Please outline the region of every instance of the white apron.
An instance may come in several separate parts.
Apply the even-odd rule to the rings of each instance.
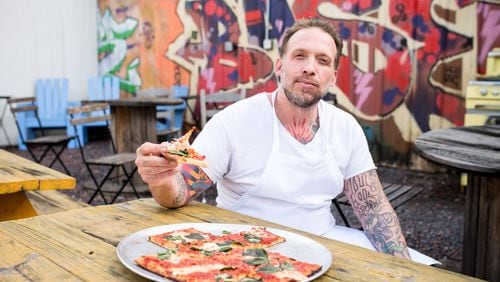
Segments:
[[[318,109],[320,124],[320,128],[311,142],[319,142],[320,144],[312,144],[312,150],[306,150],[307,145],[298,144],[306,147],[298,153],[289,154],[280,150],[282,137],[293,138],[288,132],[280,134],[280,122],[273,109],[273,142],[271,153],[268,162],[258,185],[254,188],[244,193],[229,209],[237,212],[327,237],[376,251],[363,231],[336,225],[330,209],[331,202],[343,189],[344,178],[336,163],[333,148],[327,144],[325,123],[321,105]],[[429,265],[441,263],[421,253],[409,248],[410,255],[413,261]],[[272,94],[272,104],[273,108],[276,97],[277,91]],[[299,142],[294,139],[289,142]]]
[[[335,221],[330,210],[331,200],[342,191],[343,183],[343,177],[335,161],[332,148],[326,144],[326,128],[320,127],[313,140],[308,144],[304,145],[295,140],[288,132],[280,134],[280,130],[287,130],[280,126],[280,122],[273,109],[273,143],[269,159],[258,185],[245,193],[229,208],[232,210],[241,213],[320,235],[324,234],[335,226]],[[293,138],[290,142],[298,142],[294,146],[304,146],[304,150],[299,150],[301,155],[293,154],[280,150],[283,137]],[[320,125],[325,123],[320,105],[318,109]],[[272,94],[272,102],[273,108],[277,92]]]

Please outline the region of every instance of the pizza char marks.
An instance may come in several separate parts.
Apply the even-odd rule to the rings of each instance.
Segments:
[[[235,233],[223,232],[221,236],[191,228],[172,231],[150,236],[150,241],[165,248],[165,251],[152,255],[142,256],[134,260],[138,265],[148,270],[175,281],[303,281],[321,269],[321,265],[299,261],[275,252],[268,252],[265,248],[284,242],[285,238],[275,234],[262,227],[254,227],[248,230]]]

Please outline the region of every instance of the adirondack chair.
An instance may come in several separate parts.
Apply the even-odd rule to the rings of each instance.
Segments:
[[[59,79],[38,79],[35,83],[35,93],[38,109],[38,113],[41,123],[44,128],[65,128],[67,132],[67,135],[72,135],[68,130],[70,127],[68,123],[68,119],[66,113],[66,109],[68,105],[68,79],[64,78]],[[36,132],[40,127],[35,115],[28,112],[19,116],[19,127],[21,136],[19,138],[19,150],[27,150],[21,139],[27,140],[32,139],[36,136]]]
[[[100,76],[96,77],[88,78],[87,85],[87,93],[89,101],[97,101],[119,99],[120,94],[120,90],[119,86],[120,82],[119,78],[115,76]],[[88,143],[88,129],[91,127],[102,127],[107,126],[105,122],[101,121],[97,121],[92,123],[81,124],[76,126],[77,132],[74,131],[74,127],[71,125],[68,132],[72,135],[76,135],[80,140],[80,144],[84,145]],[[70,148],[74,148],[78,147],[76,143],[74,144],[70,144]],[[93,112],[92,115],[100,114],[101,113]],[[110,109],[106,110],[106,114],[109,114],[109,110]]]

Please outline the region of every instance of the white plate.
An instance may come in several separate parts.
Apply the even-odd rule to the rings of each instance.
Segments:
[[[136,232],[124,238],[117,247],[117,256],[124,265],[132,271],[141,276],[156,281],[170,281],[162,277],[144,269],[135,264],[134,260],[140,256],[155,254],[164,250],[163,248],[152,243],[148,239],[150,235],[160,234],[165,232],[187,228],[191,227],[206,232],[210,232],[217,235],[221,235],[223,231],[228,231],[234,233],[249,229],[253,226],[248,225],[232,224],[198,223],[183,223],[181,224],[176,224],[153,227]],[[300,235],[282,230],[271,228],[267,228],[268,231],[286,238],[286,242],[281,243],[269,248],[269,251],[277,252],[301,261],[318,264],[322,266],[319,272],[312,276],[306,281],[310,281],[316,279],[328,270],[332,262],[332,258],[330,252],[324,246],[313,240]]]

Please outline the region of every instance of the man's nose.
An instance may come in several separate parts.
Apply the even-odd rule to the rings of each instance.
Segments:
[[[309,75],[315,74],[315,60],[311,58],[308,58],[308,59],[304,61],[303,69],[303,73]]]

